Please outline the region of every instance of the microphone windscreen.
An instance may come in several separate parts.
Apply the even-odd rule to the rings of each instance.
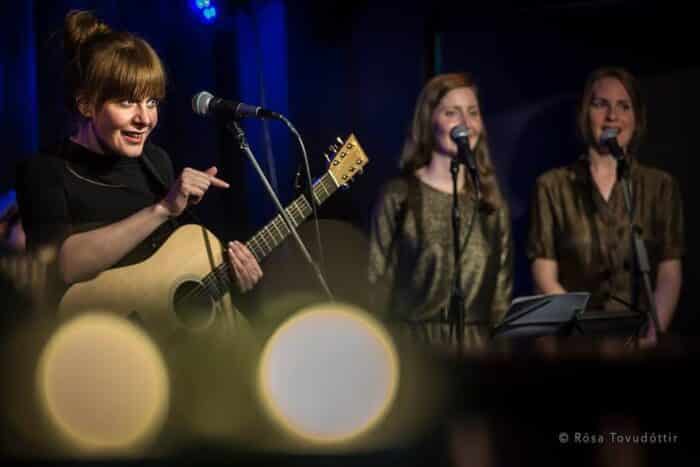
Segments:
[[[206,116],[209,112],[209,106],[211,101],[214,97],[212,94],[206,91],[201,91],[193,96],[192,101],[192,108],[194,112],[198,115],[202,116]]]
[[[450,132],[450,136],[453,141],[463,140],[469,137],[469,129],[464,125],[458,125],[454,127]]]
[[[616,139],[619,133],[619,130],[615,128],[607,128],[605,129],[604,129],[601,135],[600,141],[601,145],[605,145],[612,141]]]

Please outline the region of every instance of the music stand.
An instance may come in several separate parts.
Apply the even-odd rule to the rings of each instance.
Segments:
[[[562,294],[540,295],[516,298],[502,321],[494,327],[491,334],[493,338],[531,338],[543,336],[570,336],[575,328],[581,331],[577,324],[578,318],[585,310],[591,294],[587,292],[574,292]]]
[[[577,317],[577,327],[583,335],[618,337],[626,337],[639,336],[641,328],[646,322],[646,315],[642,313],[634,311],[599,311],[587,310]]]

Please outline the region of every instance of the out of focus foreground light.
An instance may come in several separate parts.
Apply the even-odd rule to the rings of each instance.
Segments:
[[[41,404],[46,414],[72,454],[76,455],[101,456],[116,456],[138,454],[159,431],[165,418],[169,402],[169,380],[164,362],[156,346],[144,332],[128,321],[112,314],[102,313],[89,313],[77,317],[63,325],[49,340],[41,355],[37,369],[37,380]]]
[[[349,305],[334,303],[315,305],[299,312],[280,326],[265,345],[258,370],[258,380],[260,396],[270,416],[296,438],[316,444],[340,443],[355,439],[365,433],[382,420],[395,398],[399,381],[399,368],[397,352],[389,335],[379,323],[364,311]]]

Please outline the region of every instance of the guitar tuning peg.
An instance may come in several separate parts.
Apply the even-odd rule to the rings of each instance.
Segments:
[[[331,162],[331,161],[328,154],[327,153],[323,153],[323,156],[328,164],[332,163]]]
[[[340,137],[336,137],[336,141],[340,144],[340,146],[344,145],[344,141]]]
[[[336,153],[337,152],[339,148],[336,144],[333,144],[329,146],[329,150],[328,151],[332,153]]]

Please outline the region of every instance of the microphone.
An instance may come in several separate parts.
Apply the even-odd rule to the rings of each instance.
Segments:
[[[213,115],[227,119],[237,120],[250,117],[263,119],[267,118],[280,119],[281,115],[258,106],[254,106],[240,102],[225,100],[214,96],[210,93],[206,91],[202,91],[192,96],[192,109],[198,115],[202,116]]]
[[[470,132],[464,125],[456,125],[450,132],[450,136],[453,141],[458,147],[458,153],[457,157],[459,162],[467,165],[470,171],[476,171],[476,163],[469,145],[468,137]]]
[[[600,145],[608,148],[612,156],[619,161],[625,158],[624,152],[617,142],[617,135],[619,134],[619,130],[615,128],[606,128],[602,133],[600,140]]]
[[[458,148],[457,161],[466,165],[470,173],[474,185],[475,193],[477,200],[480,198],[480,180],[475,158],[469,146],[469,140],[468,138],[470,131],[464,124],[454,126],[450,132],[451,138]]]

